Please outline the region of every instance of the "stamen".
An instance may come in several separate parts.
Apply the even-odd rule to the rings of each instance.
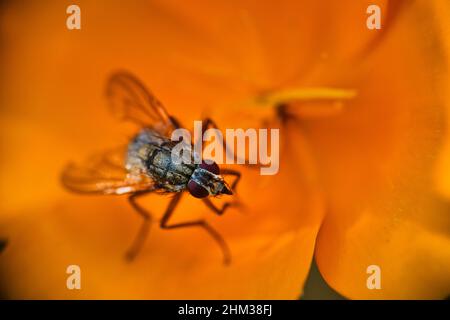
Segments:
[[[356,97],[357,91],[353,89],[343,89],[327,87],[313,87],[309,88],[297,88],[281,90],[261,95],[254,100],[253,104],[260,108],[275,107],[283,105],[288,107],[287,113],[301,117],[317,117],[330,116],[341,112],[345,106],[345,102]]]
[[[234,114],[234,112],[241,114],[245,118],[254,118],[255,114],[260,119],[273,119],[275,112],[275,117],[279,116],[279,107],[283,105],[283,111],[288,115],[303,118],[332,116],[343,111],[347,102],[353,99],[357,96],[357,91],[353,89],[346,89],[327,87],[305,87],[301,88],[295,88],[278,90],[261,94],[253,97],[247,100],[223,103],[217,105],[217,110],[224,110],[228,114]]]
[[[343,89],[324,87],[314,87],[310,88],[301,88],[287,89],[278,91],[265,95],[258,97],[256,101],[266,103],[273,105],[287,104],[290,102],[295,102],[299,101],[306,102],[311,102],[315,100],[321,100],[319,101],[330,100],[348,100],[354,98],[357,94],[356,90],[350,89]]]

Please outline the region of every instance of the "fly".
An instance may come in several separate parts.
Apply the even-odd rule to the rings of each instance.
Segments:
[[[218,215],[222,215],[233,202],[226,202],[219,208],[209,198],[224,195],[232,195],[239,181],[241,175],[238,171],[222,168],[212,161],[204,161],[199,164],[174,162],[172,158],[172,150],[178,142],[170,139],[171,132],[180,127],[179,123],[174,117],[169,115],[160,101],[134,76],[126,72],[119,72],[112,75],[107,84],[106,93],[112,112],[122,120],[134,122],[142,129],[133,137],[126,147],[112,150],[95,155],[81,165],[69,164],[62,174],[63,186],[74,192],[91,194],[128,195],[129,203],[142,218],[143,223],[135,239],[126,254],[127,260],[133,260],[141,250],[147,236],[152,218],[151,213],[136,202],[137,198],[153,193],[173,195],[160,221],[160,227],[164,229],[174,229],[188,227],[201,227],[215,240],[222,250],[224,263],[229,264],[231,260],[230,250],[222,236],[204,219],[175,223],[169,222],[184,193],[189,192],[194,198],[200,198],[208,208]],[[202,128],[203,132],[208,128],[216,126],[211,119],[204,119]],[[231,176],[235,179],[229,184],[224,180],[224,176]]]

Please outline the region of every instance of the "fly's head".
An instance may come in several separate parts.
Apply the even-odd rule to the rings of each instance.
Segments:
[[[209,163],[203,162],[195,169],[188,183],[187,188],[192,196],[199,198],[204,198],[210,195],[217,196],[221,194],[225,194],[232,195],[231,189],[220,174],[220,170],[217,164],[214,162]]]

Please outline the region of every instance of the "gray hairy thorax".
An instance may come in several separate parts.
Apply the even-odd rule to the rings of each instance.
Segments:
[[[177,164],[172,161],[172,150],[178,143],[160,135],[152,129],[142,129],[128,145],[128,149],[126,163],[126,169],[132,174],[145,174],[150,176],[158,186],[172,192],[178,192],[185,189],[197,165],[193,164],[184,164],[186,163]]]

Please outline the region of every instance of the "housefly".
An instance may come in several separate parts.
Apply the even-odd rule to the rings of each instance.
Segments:
[[[138,253],[142,247],[149,230],[152,216],[149,211],[136,202],[137,198],[152,193],[173,195],[160,221],[160,227],[164,229],[172,229],[188,227],[200,227],[210,234],[222,250],[225,264],[229,263],[231,258],[229,249],[222,236],[203,219],[177,223],[169,222],[184,193],[188,193],[196,198],[200,198],[208,208],[218,215],[222,215],[233,202],[226,202],[219,208],[209,198],[223,195],[232,195],[240,178],[240,172],[220,167],[215,162],[203,161],[198,164],[172,161],[172,150],[178,142],[170,140],[171,132],[180,127],[179,123],[173,116],[169,115],[162,104],[137,78],[126,72],[117,72],[109,78],[106,89],[106,94],[113,114],[123,120],[133,122],[139,126],[140,130],[125,147],[112,150],[95,155],[80,165],[68,164],[62,175],[62,183],[68,189],[74,192],[90,194],[127,195],[130,204],[143,219],[143,224],[125,257],[131,261]],[[216,126],[211,119],[204,119],[202,130]],[[224,180],[224,176],[233,176],[233,181],[230,185]]]

